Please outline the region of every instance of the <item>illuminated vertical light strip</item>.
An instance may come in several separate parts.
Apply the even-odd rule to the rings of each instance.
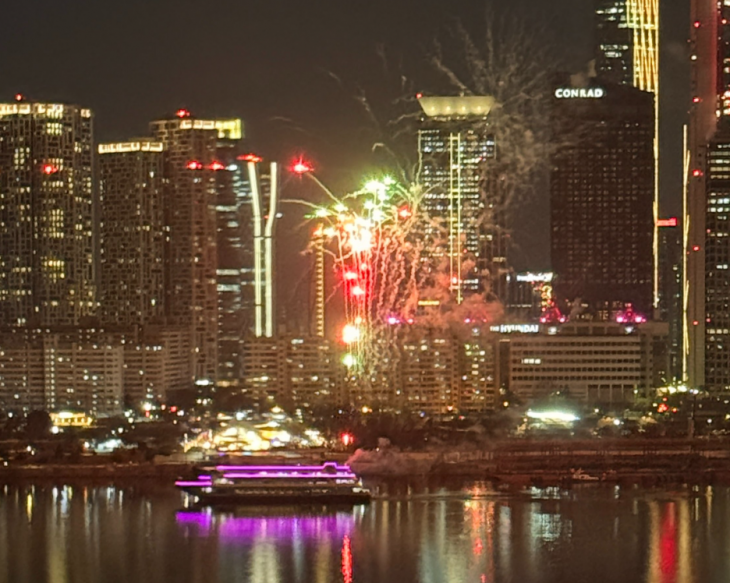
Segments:
[[[255,298],[254,302],[255,306],[255,336],[260,338],[263,334],[263,316],[262,311],[263,307],[262,254],[262,230],[261,195],[258,180],[256,164],[253,162],[248,162],[248,171],[252,194],[253,223],[254,231],[254,288]]]
[[[323,338],[325,334],[325,254],[324,252],[325,238],[322,225],[320,225],[315,233],[315,332],[316,336]]]
[[[450,247],[449,251],[450,271],[450,289],[457,291],[457,303],[462,303],[461,272],[462,200],[462,158],[461,133],[450,134],[450,200],[449,231]]]
[[[457,170],[457,199],[458,203],[457,210],[457,253],[456,257],[457,277],[457,302],[459,305],[462,301],[462,237],[462,199],[463,195],[462,188],[463,183],[462,168],[462,153],[461,132],[458,135],[459,140],[457,153],[458,157]]]
[[[454,152],[454,144],[457,139],[453,132],[449,137],[450,158],[449,161],[449,215],[448,235],[449,239],[449,289],[454,290],[454,256],[455,252],[454,235],[454,215],[455,195],[454,172],[455,157]]]
[[[683,232],[682,259],[682,284],[683,288],[682,307],[682,320],[683,324],[682,337],[682,379],[684,383],[688,383],[688,358],[690,350],[689,321],[688,300],[689,302],[689,288],[690,284],[688,274],[688,255],[687,251],[689,247],[690,220],[688,199],[689,193],[689,182],[691,154],[689,150],[688,135],[688,128],[686,124],[683,129],[683,154],[684,158],[683,163],[683,221],[682,228]]]
[[[278,210],[278,167],[276,162],[271,162],[270,169],[270,186],[269,209],[266,223],[264,236],[265,250],[265,336],[270,337],[274,336],[274,301],[273,278],[274,267],[273,246],[273,235],[274,227]]]

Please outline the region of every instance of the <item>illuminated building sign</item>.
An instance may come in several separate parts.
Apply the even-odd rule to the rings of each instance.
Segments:
[[[675,216],[671,218],[665,219],[658,219],[657,222],[657,227],[661,228],[662,227],[676,227],[678,224],[678,220]]]
[[[606,95],[606,91],[602,88],[597,87],[593,88],[558,88],[555,92],[555,97],[559,99],[598,99],[602,98]]]
[[[541,327],[537,324],[502,324],[504,325],[491,326],[489,331],[503,334],[519,333],[526,334],[534,334],[539,333]]]
[[[517,274],[515,279],[519,282],[534,283],[547,283],[552,282],[553,278],[553,273],[549,272],[543,273],[531,273]]]
[[[164,148],[163,144],[160,142],[148,142],[124,142],[118,143],[100,144],[98,147],[99,154],[121,153],[132,152],[162,152]]]

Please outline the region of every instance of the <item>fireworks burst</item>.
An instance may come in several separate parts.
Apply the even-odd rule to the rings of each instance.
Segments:
[[[357,395],[369,403],[390,402],[399,382],[394,375],[400,360],[403,334],[417,335],[429,330],[449,328],[458,335],[463,328],[473,334],[474,327],[493,322],[496,304],[485,302],[485,294],[472,294],[460,303],[455,301],[447,267],[448,257],[434,252],[433,234],[446,227],[440,221],[429,216],[421,203],[425,193],[420,185],[403,186],[390,177],[368,181],[361,190],[337,199],[329,190],[331,204],[314,208],[308,219],[317,223],[316,238],[324,238],[327,250],[333,256],[338,285],[344,298],[345,318],[337,339],[348,348],[342,360],[358,389]],[[468,271],[470,264],[467,260],[462,268]]]
[[[418,273],[421,262],[421,245],[418,235],[420,191],[417,187],[405,188],[389,177],[379,180],[371,180],[359,191],[333,201],[331,205],[317,208],[309,217],[319,223],[318,231],[324,235],[334,258],[336,270],[345,301],[345,324],[341,329],[340,340],[349,347],[344,362],[351,370],[370,373],[374,354],[382,344],[383,332],[389,327],[413,319],[414,302],[408,300],[417,294]]]

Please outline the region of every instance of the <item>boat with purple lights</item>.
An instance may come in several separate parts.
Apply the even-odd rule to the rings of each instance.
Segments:
[[[194,496],[203,504],[305,504],[309,503],[328,504],[357,504],[368,503],[372,497],[370,492],[348,466],[329,461],[321,465],[296,466],[288,465],[219,465],[200,468],[195,479],[179,480],[175,483],[177,487]]]

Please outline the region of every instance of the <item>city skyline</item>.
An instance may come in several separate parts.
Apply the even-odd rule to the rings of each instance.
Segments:
[[[21,58],[0,64],[0,93],[73,102],[84,99],[96,113],[99,141],[121,141],[145,133],[147,120],[184,106],[200,115],[246,118],[248,134],[258,145],[264,157],[287,161],[304,152],[310,155],[328,183],[339,189],[351,189],[356,181],[356,168],[372,166],[371,147],[380,138],[355,98],[359,87],[376,97],[396,82],[383,72],[377,48],[384,44],[391,54],[392,70],[403,57],[406,76],[415,83],[414,93],[439,83],[427,61],[435,40],[448,41],[451,24],[457,17],[479,29],[486,4],[476,0],[460,0],[447,6],[403,0],[394,7],[377,1],[354,9],[331,1],[300,9],[276,2],[244,9],[231,3],[220,5],[230,16],[225,32],[241,26],[241,34],[224,34],[208,20],[194,23],[202,42],[197,49],[177,45],[178,31],[189,18],[186,9],[171,10],[134,1],[118,7],[95,7],[89,12],[79,9],[78,18],[59,12],[59,28],[46,12],[31,15],[24,6],[13,6],[5,23],[12,22],[15,11],[19,21],[35,22],[33,31],[21,37],[18,29],[5,29],[0,43],[7,43],[7,50],[18,50]],[[676,160],[681,154],[681,121],[687,109],[685,101],[687,66],[683,53],[688,30],[685,0],[663,8],[663,75],[667,76],[663,102],[668,122],[665,155]],[[522,0],[513,9],[545,23],[566,61],[566,70],[579,70],[593,55],[593,6],[591,2],[559,0],[546,15],[541,2]],[[98,73],[94,81],[75,67],[68,76],[51,67],[42,76],[29,74],[33,63],[44,63],[48,57],[41,43],[28,41],[42,37],[51,45],[60,42],[60,30],[81,31],[92,13],[109,16],[85,28],[94,31],[88,42],[102,42],[108,61],[92,54],[89,65]],[[518,270],[534,263],[541,269],[548,269],[548,257],[536,233],[547,233],[547,224],[528,217],[516,222]],[[665,164],[663,179],[669,207],[660,214],[681,214],[681,174],[675,164]],[[124,46],[128,32],[144,31],[159,57],[148,59],[143,46]],[[80,38],[63,49],[72,63],[84,45]],[[182,26],[178,28],[161,25],[169,16]],[[355,34],[345,34],[337,22],[344,22]],[[325,43],[320,47],[307,40],[309,34]],[[415,9],[419,15],[418,23],[406,16]],[[274,35],[269,42],[260,31],[265,28]],[[204,39],[221,36],[211,44]],[[213,45],[227,49],[212,52]]]
[[[411,360],[411,373],[403,373],[405,328],[429,338],[435,329],[457,355],[467,337],[482,338],[482,327],[516,318],[502,307],[519,263],[511,258],[522,249],[513,239],[520,212],[538,215],[547,198],[529,194],[545,188],[539,173],[552,174],[549,182],[555,295],[541,298],[539,324],[559,325],[572,318],[592,318],[630,326],[654,319],[659,297],[656,188],[658,76],[656,54],[656,4],[617,4],[596,14],[606,17],[625,5],[624,24],[633,31],[616,86],[598,76],[586,59],[563,89],[547,88],[547,76],[558,76],[567,62],[556,53],[543,68],[508,88],[528,97],[516,109],[498,76],[481,82],[478,57],[472,57],[467,74],[452,68],[453,57],[439,55],[434,67],[451,80],[451,89],[425,75],[402,104],[402,121],[420,116],[419,124],[399,130],[404,150],[391,149],[392,160],[377,156],[358,167],[359,185],[344,189],[327,182],[327,159],[316,149],[293,158],[285,155],[264,156],[267,141],[249,133],[249,116],[205,115],[184,106],[149,123],[149,138],[126,138],[98,146],[100,200],[89,204],[87,219],[99,213],[98,233],[87,231],[94,250],[88,256],[92,290],[85,316],[100,316],[101,325],[139,330],[119,336],[142,346],[157,341],[149,327],[160,326],[189,351],[190,380],[201,386],[246,386],[246,338],[321,335],[339,342],[333,353],[345,353],[348,383],[364,384],[353,400],[367,403],[367,391],[411,403],[428,368],[445,369],[434,386],[429,412],[460,405],[457,358]],[[503,34],[510,34],[506,57],[494,52],[499,43],[483,48],[504,66],[530,62],[519,36],[534,30],[538,46],[556,31],[506,27]],[[292,222],[304,217],[291,202],[311,203],[327,228],[316,262],[303,258],[312,228],[295,228]],[[54,143],[47,152],[31,152],[32,174],[47,181],[64,168],[53,163],[59,146]],[[322,302],[342,288],[345,293],[345,318],[324,332]],[[530,100],[564,111],[572,126],[564,132],[556,123],[537,125]],[[80,280],[63,266],[77,264],[66,251],[57,257],[40,257],[54,268],[57,282]],[[490,352],[474,342],[471,358],[483,385],[500,377],[478,361]],[[320,206],[302,175],[318,172],[314,180],[336,204]],[[56,203],[34,185],[27,191],[49,208],[32,214],[59,213]],[[414,179],[391,163],[401,155],[419,162]],[[38,106],[19,92],[6,117]],[[590,132],[590,148],[572,157],[566,145]],[[340,246],[333,270],[323,267],[322,255],[333,242]],[[43,320],[50,327],[81,323],[77,316]],[[308,288],[298,301],[309,308],[301,312],[284,298]],[[34,318],[16,317],[3,325],[32,326]],[[2,138],[7,146],[17,130],[6,126]],[[323,292],[323,269],[336,275]],[[460,81],[464,94],[472,83],[481,93],[459,96]],[[305,274],[308,283],[291,285],[296,273]],[[599,43],[598,52],[606,57],[613,44]],[[461,43],[475,32],[456,28]],[[473,385],[478,401],[484,398],[483,386]],[[540,261],[529,261],[528,270],[541,271]],[[363,95],[365,108],[376,107],[372,97]],[[142,394],[165,393],[148,384]],[[394,143],[386,135],[380,149],[388,150]],[[418,349],[438,355],[438,349],[425,344]],[[370,358],[370,372],[355,371]],[[610,78],[615,72],[611,67],[599,66]],[[22,215],[24,203],[9,204]],[[8,151],[18,165],[18,149]],[[202,111],[215,110],[215,98]],[[581,298],[586,306],[567,306]],[[594,399],[605,397],[599,386]]]

